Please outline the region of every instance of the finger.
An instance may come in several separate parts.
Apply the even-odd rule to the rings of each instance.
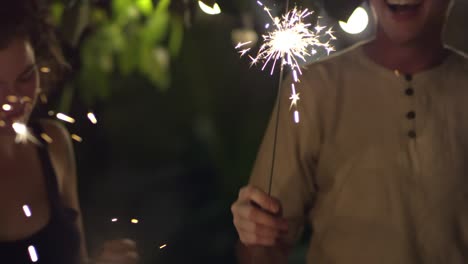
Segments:
[[[270,228],[279,229],[284,231],[288,231],[288,224],[286,220],[278,217],[273,216],[249,204],[237,207],[236,215],[239,219],[243,219],[254,223],[259,224],[270,227]]]
[[[240,200],[248,200],[253,202],[259,206],[263,209],[274,214],[279,213],[280,211],[280,204],[278,200],[268,195],[263,191],[256,187],[252,186],[248,186],[241,189],[239,196]]]
[[[248,246],[273,246],[276,244],[275,239],[271,238],[262,237],[254,234],[248,233],[246,233],[239,237],[242,243]]]
[[[279,229],[273,228],[267,226],[242,219],[235,219],[235,225],[239,233],[250,233],[258,235],[262,237],[276,239],[286,234],[286,232]]]

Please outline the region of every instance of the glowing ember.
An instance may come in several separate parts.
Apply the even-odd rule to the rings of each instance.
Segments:
[[[97,124],[97,119],[95,115],[93,114],[95,113],[89,112],[87,115],[88,119],[92,122],[90,123]]]
[[[27,128],[26,125],[16,122],[12,124],[12,127],[17,135],[16,134],[15,142],[18,143],[26,143],[29,137],[29,133]]]
[[[131,219],[131,223],[136,224],[140,223],[139,222],[139,220],[137,219]]]
[[[30,209],[28,205],[23,205],[23,207],[22,207],[25,214],[28,218],[32,216],[31,210]]]
[[[81,143],[83,140],[81,137],[75,134],[73,134],[72,133],[71,138],[76,141]]]
[[[290,98],[289,98],[291,101],[290,110],[293,106],[297,106],[297,103],[300,99],[299,95],[301,94],[297,93],[296,92],[294,82],[291,86],[292,90],[292,94]]]
[[[162,245],[158,248],[162,249],[168,246],[166,245],[168,244],[164,244]]]
[[[55,116],[59,119],[66,122],[71,123],[75,123],[75,119],[73,119],[73,118],[62,113],[59,113]]]
[[[42,73],[50,73],[51,71],[52,70],[48,67],[41,67],[40,70]]]
[[[12,110],[12,106],[9,104],[4,104],[2,107],[3,110],[6,111],[11,111]]]
[[[38,257],[37,251],[36,251],[35,247],[31,245],[31,246],[28,247],[28,250],[31,261],[35,263],[36,262],[37,262],[39,258]]]
[[[48,135],[44,133],[43,133],[40,135],[41,137],[42,138],[48,143],[51,144],[53,141],[53,139]]]
[[[299,113],[297,110],[294,112],[294,119],[295,123],[299,123],[300,122]]]

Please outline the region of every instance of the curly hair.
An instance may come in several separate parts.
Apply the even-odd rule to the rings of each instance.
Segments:
[[[3,2],[0,11],[0,49],[6,48],[11,41],[18,37],[25,37],[31,44],[35,53],[37,63],[39,67],[46,67],[50,69],[49,73],[41,75],[42,86],[43,90],[48,90],[52,85],[61,80],[64,74],[69,67],[65,60],[54,30],[53,26],[48,20],[48,10],[45,5],[41,4],[38,0],[11,0]]]

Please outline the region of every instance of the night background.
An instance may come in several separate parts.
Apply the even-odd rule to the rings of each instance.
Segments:
[[[260,66],[250,67],[248,56],[240,57],[234,46],[240,41],[254,41],[253,52],[260,46],[268,18],[254,0],[202,0],[209,7],[219,6],[221,13],[213,16],[203,12],[197,0],[90,0],[44,1],[50,5],[53,22],[56,26],[66,57],[72,68],[66,79],[50,94],[47,102],[39,106],[39,114],[46,115],[60,112],[76,118],[75,124],[64,123],[70,132],[82,138],[82,142],[74,140],[78,169],[80,198],[89,250],[92,256],[104,240],[126,237],[136,240],[144,263],[235,263],[235,244],[238,239],[232,221],[230,207],[242,185],[246,184],[275,99],[279,75],[277,71],[272,77],[268,70],[262,71]],[[321,16],[319,23],[333,27],[338,40],[333,43],[338,51],[373,35],[373,20],[371,16],[367,29],[358,34],[347,34],[337,23],[338,19],[346,21],[362,1],[336,0],[301,0],[289,2],[300,7],[315,10],[311,23]],[[468,39],[466,35],[468,2],[458,0],[449,21],[445,42],[464,51],[468,51]],[[298,244],[291,258],[291,263],[303,263],[307,238]],[[283,12],[285,1],[263,0],[276,16]],[[89,111],[97,116],[98,123],[93,125],[87,117]],[[321,51],[309,61],[326,57],[326,53]],[[370,8],[365,3],[361,6],[370,14]]]

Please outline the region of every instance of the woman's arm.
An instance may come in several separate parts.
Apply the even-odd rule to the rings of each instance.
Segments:
[[[45,133],[53,140],[49,145],[49,152],[53,166],[56,172],[59,189],[64,205],[77,211],[78,213],[76,224],[80,234],[81,240],[80,248],[81,262],[87,263],[88,257],[85,238],[82,218],[78,195],[76,165],[74,152],[72,142],[69,134],[66,128],[58,122],[51,120],[44,120],[41,123]]]
[[[41,122],[45,132],[54,140],[49,146],[49,151],[56,174],[63,202],[66,206],[75,210],[79,213],[76,224],[81,236],[81,241],[80,250],[82,263],[91,263],[88,255],[87,250],[78,196],[76,164],[71,138],[66,128],[56,121],[49,120]],[[102,249],[98,256],[94,259],[92,263],[137,264],[139,257],[136,245],[134,241],[125,239],[120,240],[106,241],[102,247]]]

